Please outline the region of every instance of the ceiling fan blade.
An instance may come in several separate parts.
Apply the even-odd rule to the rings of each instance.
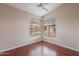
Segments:
[[[45,10],[46,11],[48,11],[48,9],[42,6],[41,8]]]
[[[49,3],[39,3],[38,6],[39,7],[45,6]]]

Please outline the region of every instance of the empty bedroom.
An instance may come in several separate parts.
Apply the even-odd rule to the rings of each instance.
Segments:
[[[79,56],[79,3],[0,3],[0,56]]]

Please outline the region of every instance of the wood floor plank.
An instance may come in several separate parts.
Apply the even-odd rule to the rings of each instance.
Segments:
[[[52,44],[42,41],[28,45],[24,46],[11,50],[3,52],[4,53],[3,56],[79,56],[79,52],[66,48],[53,44]]]

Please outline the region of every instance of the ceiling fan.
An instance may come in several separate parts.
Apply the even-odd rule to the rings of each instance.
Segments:
[[[46,11],[48,11],[48,10],[45,6],[49,4],[47,3],[39,3],[39,4],[35,6],[36,7],[41,8]],[[34,8],[35,7],[30,7],[30,8]]]
[[[49,3],[41,3],[37,5],[39,7],[46,11],[47,11],[49,10],[45,7],[43,7]]]

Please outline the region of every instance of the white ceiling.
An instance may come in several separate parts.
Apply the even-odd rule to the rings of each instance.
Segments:
[[[41,16],[40,17],[45,15],[50,12],[54,10],[63,4],[61,3],[49,3],[43,6],[47,9],[49,10],[47,11],[37,6],[39,3],[6,3],[9,5],[17,8],[22,10],[33,14],[37,16]]]

